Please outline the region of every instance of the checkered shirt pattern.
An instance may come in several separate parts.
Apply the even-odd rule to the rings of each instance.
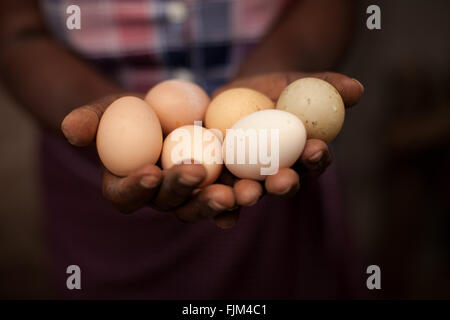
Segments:
[[[130,90],[145,92],[157,82],[170,78],[185,78],[196,82],[210,92],[230,78],[251,50],[271,28],[291,0],[96,0],[41,0],[41,7],[49,28],[56,38]],[[71,5],[79,5],[81,12],[81,29],[69,30],[66,25],[66,20],[71,15],[65,11]]]

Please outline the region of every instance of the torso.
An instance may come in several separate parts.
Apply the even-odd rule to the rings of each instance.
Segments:
[[[100,173],[96,160],[69,146],[66,142],[48,135],[43,141],[41,162],[48,217],[47,228],[55,286],[60,296],[70,298],[254,298],[331,298],[341,293],[342,284],[348,279],[342,274],[342,264],[347,250],[340,244],[343,228],[336,195],[338,188],[331,168],[321,178],[302,181],[302,189],[297,197],[289,201],[266,197],[255,206],[243,209],[237,227],[228,231],[218,230],[211,221],[185,225],[168,214],[145,208],[129,216],[120,215],[101,196]],[[117,0],[81,1],[69,1],[80,6],[82,13],[82,29],[69,31],[65,27],[67,1],[48,1],[42,1],[45,15],[56,37],[76,52],[131,90],[146,91],[156,82],[179,75],[189,77],[210,91],[222,84],[235,72],[242,60],[265,34],[280,15],[287,2],[270,0],[208,1],[180,1],[187,11],[186,17],[177,9],[167,9],[168,1],[121,1]],[[83,276],[83,290],[66,290],[66,267],[72,264],[80,265]]]

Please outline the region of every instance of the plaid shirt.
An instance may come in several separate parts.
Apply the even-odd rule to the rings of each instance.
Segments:
[[[49,28],[57,38],[86,59],[93,63],[128,89],[144,92],[156,83],[167,78],[187,78],[196,82],[210,92],[232,76],[249,52],[269,30],[291,0],[176,0],[172,1],[158,0],[42,0],[42,8]],[[69,30],[66,25],[66,19],[70,16],[66,12],[67,6],[77,4],[81,10],[81,30]]]

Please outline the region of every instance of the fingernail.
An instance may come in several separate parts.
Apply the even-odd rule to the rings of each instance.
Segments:
[[[178,178],[178,182],[181,184],[188,186],[194,186],[201,182],[202,180],[202,178],[201,177],[197,177],[185,174]]]
[[[320,151],[314,154],[310,157],[308,159],[309,162],[314,164],[319,162],[323,156],[323,151]]]
[[[61,123],[61,130],[66,138],[70,144],[75,145],[77,145],[77,141],[73,139],[73,138],[69,133],[67,129],[68,123],[71,120],[67,120],[70,118],[68,118],[70,114],[68,116],[67,114]]]
[[[365,89],[361,82],[354,78],[351,79],[355,82],[361,87],[362,91],[363,92],[364,92],[364,88]]]
[[[157,177],[153,176],[146,176],[142,178],[141,178],[140,182],[141,186],[147,189],[155,188],[159,183],[159,179]]]
[[[224,206],[218,203],[214,200],[209,200],[208,202],[208,206],[214,210],[217,211],[225,211],[227,208]]]
[[[252,202],[246,205],[248,207],[250,207],[256,204],[259,200],[260,199],[257,199]]]
[[[66,115],[62,121],[61,124],[61,128],[62,132],[66,135],[67,121],[68,123],[67,117],[68,119],[68,115]]]
[[[280,196],[287,194],[291,191],[292,188],[290,188],[292,187],[288,188],[280,192],[274,193],[275,195]]]
[[[286,189],[281,192],[277,193],[273,193],[278,196],[282,196],[288,194],[295,195],[300,189],[300,184],[296,184],[296,185],[290,187]]]

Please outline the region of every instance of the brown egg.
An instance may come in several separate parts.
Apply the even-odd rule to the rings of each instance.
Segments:
[[[213,99],[207,109],[205,119],[205,126],[210,129],[217,129],[221,131],[223,137],[225,137],[226,129],[230,129],[238,120],[254,112],[267,109],[274,109],[274,102],[269,98],[263,94],[252,89],[244,88],[234,88],[222,92]]]
[[[199,185],[202,187],[213,183],[219,176],[223,166],[221,141],[213,132],[200,126],[188,125],[176,129],[169,134],[164,141],[161,157],[161,164],[163,169],[168,169],[175,165],[183,163],[200,163],[204,165],[207,173],[205,180]]]
[[[147,94],[145,98],[147,102],[154,110],[158,116],[165,136],[178,127],[185,125],[193,125],[195,121],[203,121],[206,109],[210,101],[209,97],[201,87],[191,82],[183,80],[168,80],[160,83],[153,87]]]
[[[158,119],[155,113],[149,105],[144,101],[136,97],[129,96],[120,98],[113,102],[106,110],[102,116],[97,132],[96,143],[99,156],[105,167],[114,174],[118,176],[126,176],[133,171],[147,164],[155,164],[158,160],[162,146],[162,130]]]

